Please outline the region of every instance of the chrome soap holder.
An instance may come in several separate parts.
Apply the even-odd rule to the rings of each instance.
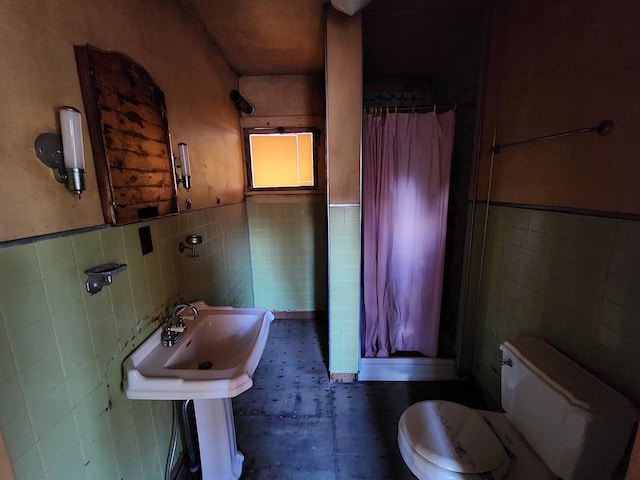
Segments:
[[[103,287],[111,284],[113,275],[115,275],[127,269],[127,264],[108,263],[85,270],[85,272],[88,276],[85,286],[88,293],[93,294],[100,292]]]
[[[179,246],[179,250],[182,254],[186,248],[191,250],[191,257],[197,257],[200,255],[196,255],[195,248],[196,245],[201,244],[203,240],[201,235],[188,235],[185,240],[185,242],[190,245],[184,245],[186,243],[180,242]]]

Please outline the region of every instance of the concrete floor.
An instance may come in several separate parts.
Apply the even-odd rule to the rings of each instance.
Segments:
[[[460,402],[476,408],[484,406],[465,382],[383,382],[329,383],[326,360],[326,323],[309,320],[277,320],[272,323],[268,344],[254,378],[254,387],[233,399],[238,447],[245,457],[242,480],[343,480],[352,479],[375,480],[403,480],[416,479],[404,464],[397,446],[397,423],[402,412],[411,404],[426,399],[446,399]]]

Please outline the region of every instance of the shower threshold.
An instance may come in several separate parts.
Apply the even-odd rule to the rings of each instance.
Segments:
[[[455,359],[418,357],[363,358],[359,359],[359,366],[358,381],[428,381],[459,380]]]

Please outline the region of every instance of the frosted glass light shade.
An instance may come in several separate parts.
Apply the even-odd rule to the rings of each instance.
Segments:
[[[77,109],[67,106],[59,108],[65,169],[69,170],[73,169],[84,170],[84,158],[82,134],[81,119],[81,114]]]
[[[178,145],[180,165],[181,171],[183,177],[191,175],[190,169],[190,165],[188,149],[188,145],[184,143],[179,143]]]

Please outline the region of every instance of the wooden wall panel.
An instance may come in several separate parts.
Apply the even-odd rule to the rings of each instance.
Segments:
[[[144,68],[122,53],[100,50],[90,46],[76,47],[77,58],[95,161],[106,223],[121,224],[178,212],[175,180],[171,155],[164,95]]]

